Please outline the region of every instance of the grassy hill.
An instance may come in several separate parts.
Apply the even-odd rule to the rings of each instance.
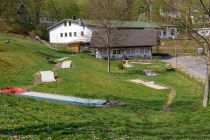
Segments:
[[[13,95],[0,95],[0,138],[6,139],[10,136],[17,135],[24,139],[46,139],[51,137],[53,139],[62,139],[66,138],[71,139],[206,139],[210,138],[210,131],[209,127],[210,123],[210,108],[203,109],[201,105],[202,101],[202,97],[203,85],[195,80],[180,72],[166,72],[163,63],[157,62],[151,65],[135,65],[134,68],[121,71],[116,70],[117,61],[112,61],[112,71],[111,75],[106,75],[107,65],[106,61],[96,59],[86,54],[81,54],[77,56],[71,56],[71,60],[75,63],[75,68],[56,71],[56,75],[61,79],[57,83],[43,84],[33,87],[33,91],[39,91],[53,93],[59,93],[65,95],[72,95],[84,97],[118,100],[123,104],[115,107],[98,107],[74,105],[70,104],[22,97],[18,97]],[[0,87],[16,86],[25,87],[33,84],[33,80],[32,75],[41,70],[51,70],[54,66],[48,62],[45,56],[57,58],[71,55],[64,51],[54,51],[31,39],[12,35],[0,34]],[[170,90],[165,90],[161,91],[152,89],[141,85],[137,85],[126,81],[133,78],[140,78],[155,81],[173,87],[178,91],[169,112],[162,112],[163,108],[166,103]],[[156,77],[147,77],[138,72],[145,69],[152,69],[158,71],[159,75]],[[11,39],[11,43],[7,44],[3,41],[8,38]]]

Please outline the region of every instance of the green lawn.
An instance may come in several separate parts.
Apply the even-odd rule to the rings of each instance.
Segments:
[[[112,61],[112,71],[111,75],[106,74],[107,66],[106,61],[96,59],[85,54],[70,57],[76,66],[71,69],[59,70],[55,73],[60,79],[58,83],[42,84],[34,87],[32,90],[53,93],[59,93],[65,95],[73,95],[83,97],[99,98],[103,99],[118,100],[123,104],[115,107],[103,107],[83,106],[44,100],[40,100],[31,98],[19,97],[12,95],[0,95],[0,138],[8,139],[8,136],[14,135],[18,135],[25,139],[46,139],[50,137],[53,139],[114,139],[210,139],[210,108],[202,109],[202,97],[203,85],[195,80],[180,72],[166,72],[164,68],[164,64],[160,62],[155,62],[151,65],[135,65],[134,68],[121,71],[116,70],[117,61]],[[57,52],[49,49],[42,45],[28,38],[19,37],[11,35],[0,34],[0,87],[16,86],[25,87],[33,84],[32,75],[41,70],[51,70],[54,66],[48,63],[44,54],[47,54],[53,57],[61,57],[71,55],[64,51]],[[169,112],[163,112],[163,107],[166,103],[170,90],[165,90],[161,91],[152,89],[141,85],[138,85],[128,82],[127,79],[140,78],[155,81],[173,87],[178,91]],[[159,74],[157,77],[147,77],[142,75],[139,70],[150,69],[157,70]],[[6,45],[3,41],[9,37],[12,43]]]

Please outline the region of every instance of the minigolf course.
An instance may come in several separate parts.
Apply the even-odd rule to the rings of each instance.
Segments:
[[[24,96],[36,98],[51,100],[70,103],[76,104],[87,105],[102,105],[106,103],[107,101],[108,100],[95,99],[83,98],[72,96],[67,96],[56,94],[52,94],[39,92],[35,92],[31,91],[32,92],[27,92],[20,94],[17,95],[20,96]]]
[[[138,79],[133,79],[128,81],[130,81],[130,82],[138,84],[141,84],[148,87],[159,90],[168,89],[168,87],[166,86],[162,86],[164,85],[157,84],[153,81],[146,81]]]
[[[0,89],[0,93],[9,94],[13,94],[18,96],[22,96],[35,98],[42,99],[51,100],[61,102],[76,104],[83,105],[103,105],[110,104],[110,101],[101,99],[97,99],[83,98],[72,96],[68,96],[56,94],[52,94],[48,93],[40,92],[29,91],[21,88],[13,87],[11,88],[2,88]]]

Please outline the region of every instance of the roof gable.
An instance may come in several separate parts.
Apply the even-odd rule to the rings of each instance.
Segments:
[[[82,26],[86,26],[85,25],[82,20],[78,20],[68,19],[64,19],[54,24],[53,25],[48,27],[47,30],[50,30],[64,23],[65,22],[71,22]]]

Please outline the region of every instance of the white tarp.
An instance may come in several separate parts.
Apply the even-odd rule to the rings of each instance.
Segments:
[[[66,61],[62,62],[62,68],[70,68],[72,63],[71,61]]]
[[[52,82],[56,81],[55,78],[54,73],[51,71],[41,71],[39,72],[40,76],[41,79],[39,79],[43,82]]]
[[[60,62],[55,65],[55,69],[66,68],[71,68],[72,66],[72,61],[62,61],[64,62]]]
[[[163,89],[168,89],[168,87],[156,84],[155,83],[154,81],[145,81],[137,79],[133,79],[135,80],[129,80],[132,82],[138,84],[142,84],[148,87],[160,90]]]
[[[148,76],[156,76],[159,75],[155,72],[151,70],[144,70],[144,74]]]
[[[129,64],[124,64],[125,69],[126,68],[130,68],[135,67],[133,65]]]
[[[136,64],[149,65],[153,63],[149,63],[137,62],[129,62],[132,64]]]
[[[67,96],[56,94],[43,93],[39,92],[35,92],[31,91],[32,92],[28,92],[21,94],[18,95],[21,96],[25,96],[37,98],[43,99],[54,100],[54,101],[67,102],[76,104],[91,105],[102,105],[106,103],[107,101],[108,100],[96,99],[83,98],[72,96]]]

